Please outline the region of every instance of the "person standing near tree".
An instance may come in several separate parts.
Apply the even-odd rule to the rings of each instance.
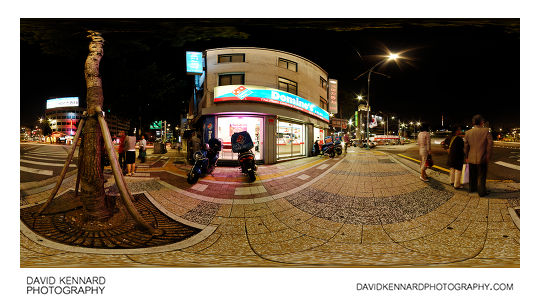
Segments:
[[[476,115],[472,117],[473,128],[465,133],[464,146],[465,159],[469,166],[469,192],[478,192],[479,197],[482,197],[490,193],[486,189],[486,180],[488,163],[490,159],[493,145],[492,135],[488,128],[484,127],[485,121],[481,115]]]
[[[145,137],[146,136],[142,135],[141,139],[139,142],[139,158],[141,161],[141,163],[144,163],[146,159],[146,142]]]
[[[119,134],[118,157],[119,163],[121,167],[124,174],[126,173],[126,157],[124,145],[125,143],[125,133],[124,131],[120,131]]]
[[[135,170],[136,147],[136,138],[134,135],[134,131],[130,130],[128,135],[125,140],[124,148],[126,151],[127,176],[131,176],[134,174]]]

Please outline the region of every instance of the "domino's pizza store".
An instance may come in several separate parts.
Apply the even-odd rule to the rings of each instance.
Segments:
[[[259,163],[270,164],[282,161],[310,156],[314,141],[322,139],[329,127],[329,113],[311,102],[296,95],[279,90],[260,86],[240,85],[227,85],[214,87],[213,104],[202,109],[201,119],[203,124],[203,141],[207,142],[211,138],[217,138],[221,140],[223,145],[223,150],[220,155],[220,160],[237,160],[237,154],[231,151],[231,137],[234,132],[247,131],[250,135],[254,143],[253,151],[256,159]]]

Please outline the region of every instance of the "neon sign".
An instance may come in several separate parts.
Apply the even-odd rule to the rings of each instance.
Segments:
[[[79,106],[79,101],[78,97],[66,97],[64,98],[60,98],[48,99],[47,101],[46,108],[48,109],[60,107],[68,107]]]
[[[214,102],[238,101],[242,101],[265,102],[290,107],[311,115],[328,122],[329,120],[329,113],[323,109],[308,101],[295,95],[279,90],[258,86],[230,85],[225,86],[219,86],[214,89]]]

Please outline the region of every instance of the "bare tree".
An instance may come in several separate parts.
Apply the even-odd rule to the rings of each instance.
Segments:
[[[81,159],[80,171],[81,199],[88,219],[101,221],[106,220],[113,215],[113,207],[107,203],[105,196],[103,167],[101,163],[102,155],[104,151],[102,134],[96,116],[95,106],[103,107],[104,98],[103,93],[101,77],[99,71],[100,62],[103,55],[103,48],[104,40],[99,32],[92,31],[88,31],[91,41],[89,45],[89,52],[85,64],[85,75],[87,91],[87,108],[88,118],[82,132],[83,137],[79,155]]]

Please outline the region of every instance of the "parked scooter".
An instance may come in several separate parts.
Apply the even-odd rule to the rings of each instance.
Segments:
[[[340,156],[342,154],[343,150],[342,143],[341,145],[341,140],[338,138],[336,138],[334,142],[334,150],[337,156]]]
[[[197,182],[200,177],[206,174],[211,174],[217,165],[218,160],[222,145],[219,139],[211,138],[208,143],[204,145],[202,150],[195,152],[194,156],[195,162],[192,168],[188,174],[187,181],[189,184],[193,184]]]
[[[242,172],[248,176],[250,182],[255,181],[256,177],[255,173],[257,169],[255,162],[255,158],[254,154],[251,150],[254,145],[251,139],[250,134],[246,131],[241,132],[232,134],[231,141],[232,151],[238,154],[238,159]]]
[[[334,158],[335,156],[335,146],[333,140],[334,139],[330,136],[326,137],[325,136],[324,143],[321,149],[321,156],[327,155],[331,158]]]

